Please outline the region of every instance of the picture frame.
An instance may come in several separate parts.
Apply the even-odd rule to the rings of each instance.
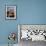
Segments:
[[[6,9],[5,7],[6,11],[6,12],[5,15],[6,13],[5,18],[8,20],[15,20],[16,18],[16,5],[6,5]]]

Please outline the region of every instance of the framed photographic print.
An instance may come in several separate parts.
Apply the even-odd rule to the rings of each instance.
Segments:
[[[6,17],[5,15],[6,19],[16,19],[16,6],[12,5],[14,6],[10,5],[12,6],[7,5],[9,6],[6,5]]]

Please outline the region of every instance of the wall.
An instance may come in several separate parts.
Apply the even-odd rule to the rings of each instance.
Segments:
[[[21,2],[20,5],[20,10],[21,8],[20,13],[21,13],[20,16],[21,16],[20,21],[21,24],[46,24],[46,0],[30,0],[24,1],[25,0],[21,1],[19,2]]]
[[[20,24],[46,24],[46,0],[0,0],[0,44],[7,44],[8,42],[7,35],[8,37],[9,32],[16,32],[17,35],[18,30],[17,29],[17,25]],[[17,7],[17,19],[15,20],[5,20],[5,7],[6,3],[8,5],[16,5]],[[17,39],[16,42],[17,44]]]

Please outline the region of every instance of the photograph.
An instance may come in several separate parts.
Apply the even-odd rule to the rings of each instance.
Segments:
[[[16,6],[7,6],[6,4],[6,19],[16,19]]]

